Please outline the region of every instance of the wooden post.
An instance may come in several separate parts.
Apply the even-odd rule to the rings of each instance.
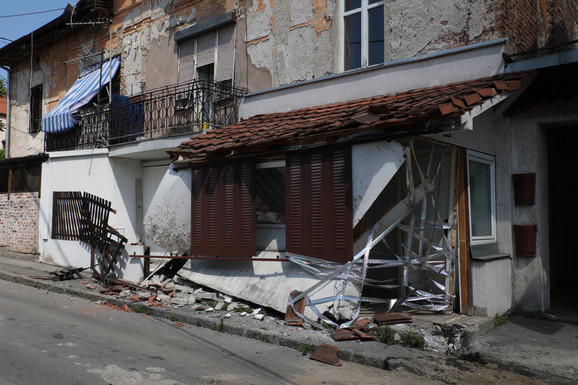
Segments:
[[[459,247],[459,271],[460,283],[459,287],[460,301],[460,313],[465,314],[471,313],[470,308],[472,306],[471,297],[471,271],[469,243],[469,202],[467,185],[467,162],[466,149],[460,148],[458,151],[458,209],[458,225]]]

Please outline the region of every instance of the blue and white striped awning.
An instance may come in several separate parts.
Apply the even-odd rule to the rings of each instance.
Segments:
[[[110,78],[114,77],[120,66],[120,57],[115,57],[99,66],[93,67],[82,73],[58,104],[58,105],[43,117],[41,123],[41,131],[49,133],[63,133],[71,129],[77,124],[79,119],[72,113],[89,102],[106,83],[108,83]]]

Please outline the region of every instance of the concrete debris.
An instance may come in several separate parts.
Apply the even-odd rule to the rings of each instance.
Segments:
[[[188,305],[188,299],[182,298],[174,297],[170,299],[170,303],[171,305],[182,306]]]
[[[232,298],[228,296],[224,295],[222,297],[225,303],[230,304],[233,302]]]

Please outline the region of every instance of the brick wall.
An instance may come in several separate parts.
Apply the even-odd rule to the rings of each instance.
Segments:
[[[505,36],[509,38],[514,47],[516,52],[522,52],[534,49],[549,47],[577,39],[576,24],[578,20],[578,3],[574,0],[504,0],[503,12],[497,16],[498,22],[504,25]],[[567,50],[567,47],[555,51]],[[544,54],[551,53],[544,50]]]
[[[0,246],[5,246],[12,251],[26,253],[37,253],[38,225],[38,192],[32,193],[11,193],[8,200],[8,194],[0,194]]]

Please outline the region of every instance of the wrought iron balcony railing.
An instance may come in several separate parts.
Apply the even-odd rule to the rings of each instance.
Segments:
[[[81,110],[78,113],[81,118],[80,124],[64,134],[45,134],[45,151],[62,151],[99,148],[142,140],[189,134],[209,129],[220,128],[237,122],[239,102],[246,90],[225,84],[202,80],[196,80],[191,82],[159,88],[133,97],[113,96],[112,103]]]

